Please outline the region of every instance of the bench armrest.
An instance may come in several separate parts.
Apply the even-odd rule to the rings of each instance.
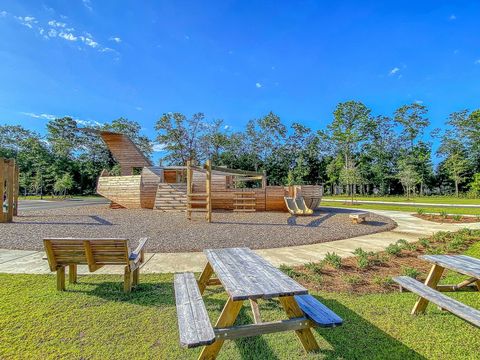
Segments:
[[[148,239],[149,238],[141,238],[137,247],[131,254],[129,258],[130,260],[137,261],[139,260],[143,262],[143,260],[144,248]]]

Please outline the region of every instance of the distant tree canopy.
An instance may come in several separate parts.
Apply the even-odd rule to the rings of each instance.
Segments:
[[[396,194],[404,193],[410,196],[427,193],[454,194],[468,193],[473,196],[480,196],[480,110],[454,112],[448,118],[443,129],[432,132],[432,136],[438,139],[439,146],[434,154],[425,131],[430,124],[427,107],[416,103],[402,106],[391,115],[372,115],[372,110],[359,101],[349,101],[337,104],[331,120],[323,130],[315,131],[298,122],[285,124],[276,113],[271,112],[262,117],[250,120],[243,131],[235,131],[219,119],[208,120],[202,112],[188,117],[181,113],[164,113],[155,124],[156,135],[154,141],[162,150],[161,163],[172,165],[184,165],[189,158],[199,163],[211,158],[215,165],[267,173],[269,185],[314,184],[325,184],[326,190],[333,193]],[[118,167],[100,137],[80,130],[76,121],[68,117],[48,121],[45,136],[19,126],[0,126],[0,157],[16,158],[20,166],[20,180],[22,193],[51,194],[94,194],[96,181],[102,169],[108,169],[115,173]],[[151,139],[141,134],[141,125],[136,121],[120,118],[106,124],[93,126],[97,129],[114,131],[128,135],[148,158],[152,155],[154,147]],[[433,156],[439,157],[438,166],[433,166]]]

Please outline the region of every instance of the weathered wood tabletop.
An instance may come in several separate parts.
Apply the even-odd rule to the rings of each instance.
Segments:
[[[233,301],[253,299],[268,299],[285,296],[301,295],[309,293],[306,289],[288,276],[248,248],[230,248],[228,249],[208,249],[204,251],[209,262],[221,283],[230,297]]]
[[[470,276],[480,280],[480,259],[479,259],[464,255],[424,255],[419,258],[448,269],[453,270],[462,274]]]

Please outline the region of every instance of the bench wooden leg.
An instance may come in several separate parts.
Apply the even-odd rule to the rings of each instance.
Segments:
[[[125,267],[124,278],[124,292],[127,293],[131,292],[132,288],[132,271],[131,273],[129,266]]]
[[[140,268],[138,268],[134,270],[133,273],[132,285],[135,286],[137,286],[139,283],[139,276]]]
[[[206,288],[208,281],[212,276],[214,271],[209,262],[208,261],[204,268],[203,272],[202,272],[198,281],[199,291],[200,289],[200,294],[204,295],[203,294]]]
[[[69,283],[72,284],[76,284],[77,282],[77,265],[73,264],[71,265],[69,265]]]
[[[476,283],[477,290],[480,291],[480,280],[477,280]]]
[[[319,346],[317,342],[312,333],[311,329],[307,328],[307,329],[298,330],[294,331],[301,342],[303,347],[307,352],[319,350]],[[279,300],[286,313],[289,318],[303,317],[304,315],[302,311],[295,300],[293,296],[286,296],[284,297],[280,297]]]
[[[57,290],[60,291],[65,291],[66,287],[65,286],[65,267],[63,266],[59,266],[57,269],[56,273],[57,285]]]
[[[217,328],[222,328],[232,326],[237,318],[244,301],[234,301],[229,298],[226,303],[218,320],[215,326]],[[198,359],[200,360],[215,359],[217,356],[225,340],[218,339],[212,344],[204,347]]]
[[[433,265],[424,284],[434,289],[435,289],[444,271],[444,268],[438,265]],[[417,301],[412,310],[412,315],[420,314],[424,312],[429,302],[429,301],[425,299],[420,297]]]

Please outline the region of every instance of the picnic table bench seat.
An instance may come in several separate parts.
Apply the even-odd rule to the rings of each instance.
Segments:
[[[190,348],[201,346],[209,345],[215,342],[215,334],[202,298],[198,284],[193,273],[189,272],[185,273],[176,273],[174,279],[174,285],[180,342],[183,347]]]
[[[392,279],[402,287],[410,291],[446,310],[470,323],[476,327],[480,327],[480,311],[470,307],[454,299],[449,297],[434,289],[408,276],[399,276]]]
[[[297,303],[307,318],[314,322],[316,326],[321,327],[334,327],[342,325],[343,321],[339,316],[326,306],[314,297],[308,294],[309,295],[298,295],[294,296]]]

